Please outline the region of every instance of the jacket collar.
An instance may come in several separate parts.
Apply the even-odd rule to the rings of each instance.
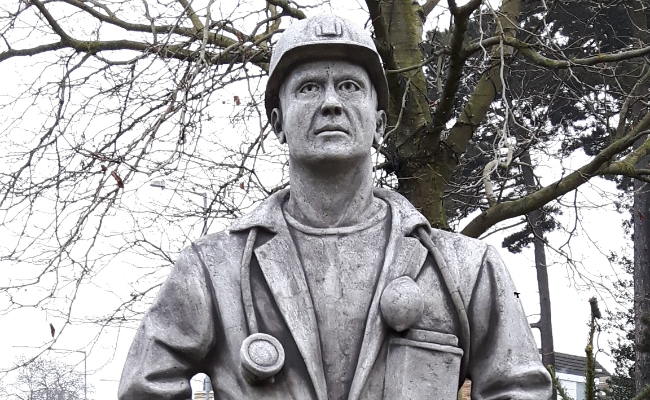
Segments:
[[[317,400],[327,400],[327,391],[321,353],[319,333],[311,297],[295,246],[291,238],[281,207],[290,194],[289,190],[283,190],[271,196],[251,213],[237,220],[230,228],[231,232],[245,231],[254,227],[261,227],[275,234],[270,240],[255,249],[255,255],[271,292],[304,360],[315,389]],[[417,239],[410,236],[417,227],[424,227],[427,231],[431,229],[426,219],[402,196],[389,190],[375,189],[374,195],[388,203],[391,211],[391,228],[383,265],[371,303],[359,356],[359,360],[350,389],[349,399],[354,400],[360,399],[387,333],[387,328],[380,315],[379,306],[380,297],[386,284],[400,276],[407,275],[415,279],[425,259],[427,252]]]
[[[246,230],[256,227],[260,227],[276,234],[286,226],[282,211],[282,206],[289,197],[290,193],[290,189],[283,189],[273,194],[264,201],[252,212],[237,219],[230,227],[230,232],[237,232]],[[376,187],[373,192],[375,196],[385,201],[389,204],[391,209],[399,212],[398,224],[393,226],[393,229],[397,228],[402,236],[408,236],[418,227],[423,227],[429,232],[431,228],[425,217],[418,211],[413,206],[408,200],[401,195],[393,191]]]

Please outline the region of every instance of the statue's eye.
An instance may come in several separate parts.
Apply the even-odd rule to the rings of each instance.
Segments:
[[[345,92],[354,92],[360,90],[360,88],[358,84],[352,81],[348,80],[348,81],[341,82],[339,85],[339,90]]]
[[[318,85],[312,82],[310,82],[305,84],[300,88],[299,92],[303,94],[312,94],[317,93],[320,89]]]

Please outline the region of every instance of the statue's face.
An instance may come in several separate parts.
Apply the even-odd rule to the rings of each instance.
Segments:
[[[362,159],[370,156],[373,141],[383,134],[386,119],[384,111],[377,111],[377,96],[368,74],[363,67],[344,61],[315,61],[302,64],[294,69],[285,80],[280,91],[280,100],[281,110],[275,109],[272,114],[272,123],[281,140],[286,140],[292,161],[305,163]]]

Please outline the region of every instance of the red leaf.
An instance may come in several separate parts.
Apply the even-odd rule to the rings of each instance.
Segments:
[[[639,219],[640,217],[641,222],[645,221],[643,220],[645,219],[643,214],[639,211],[637,211],[638,213]]]
[[[240,184],[240,189],[244,189],[244,184],[242,181]]]
[[[122,180],[115,171],[112,171],[111,174],[116,181],[119,188],[123,189],[124,188],[124,184]]]
[[[239,96],[234,96],[234,100],[236,105],[239,106],[240,104],[240,100]]]
[[[52,338],[54,338],[55,334],[55,329],[52,323],[50,323],[49,326],[50,326],[50,330]]]

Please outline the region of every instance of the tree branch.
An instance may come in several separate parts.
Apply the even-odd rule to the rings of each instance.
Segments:
[[[69,48],[92,55],[105,51],[128,50],[138,51],[145,54],[149,53],[156,54],[164,58],[172,58],[184,61],[192,61],[198,59],[200,52],[186,49],[187,44],[178,44],[163,46],[128,40],[106,41],[85,41],[77,40],[68,35],[39,0],[32,1],[48,22],[56,34],[61,38],[60,42],[19,50],[10,49],[0,54],[0,62],[17,56],[31,56],[51,51]],[[206,52],[206,58],[214,64],[229,64],[235,62],[251,62],[264,69],[269,57],[268,52],[263,50],[255,51],[251,48],[240,50],[235,49],[243,43],[225,36],[209,33],[208,42],[217,47],[225,49],[223,53],[212,53]],[[173,33],[197,40],[201,39],[199,32],[195,30],[172,25],[156,26],[130,23],[113,16],[107,16],[78,0],[59,0],[84,11],[101,21],[120,27],[128,31],[154,33]],[[256,39],[263,40],[264,37]],[[258,44],[253,42],[253,46]],[[187,0],[178,0],[184,2]]]
[[[530,44],[518,40],[514,38],[506,38],[505,42],[509,45],[515,48],[525,57],[537,65],[555,69],[563,69],[575,66],[590,66],[603,63],[617,62],[645,56],[650,54],[650,46],[641,48],[613,53],[598,54],[587,58],[570,58],[567,60],[557,60],[546,57],[534,50]]]
[[[441,1],[439,0],[427,0],[425,4],[423,5],[422,6],[425,17],[426,15],[427,17],[438,4]]]
[[[466,57],[468,57],[481,50],[486,49],[492,46],[499,44],[501,40],[501,36],[493,36],[486,39],[468,44],[465,48],[464,52]]]
[[[601,175],[619,174],[636,178],[637,177],[646,175],[643,171],[635,168],[635,165],[644,157],[650,153],[650,136],[641,145],[635,149],[622,160],[608,165],[608,166],[601,168]]]
[[[650,182],[650,169],[623,169],[616,165],[611,165],[606,168],[601,168],[598,174],[599,176],[612,175],[619,175],[628,177],[636,179],[645,182]]]
[[[460,16],[468,17],[472,13],[482,4],[482,0],[471,0],[463,6],[457,9],[455,1],[449,0],[450,10],[452,9],[452,4],[454,5],[452,12],[455,17]]]
[[[482,2],[472,1],[459,9],[455,5],[454,0],[449,0],[450,9],[454,8],[454,27],[450,43],[451,51],[450,63],[444,85],[439,104],[429,130],[429,134],[437,136],[442,132],[448,120],[452,110],[458,90],[458,86],[462,75],[465,64],[465,58],[463,52],[463,46],[468,25],[468,20],[473,10],[470,6],[478,7]]]
[[[628,96],[626,96],[625,100],[621,107],[619,114],[619,120],[617,128],[615,134],[614,138],[617,139],[623,136],[627,124],[629,107],[634,102],[632,101],[637,99],[640,94],[640,90],[644,87],[646,83],[650,78],[650,69],[648,69],[644,75],[636,82],[632,90]],[[643,67],[645,70],[646,66]]]
[[[426,65],[437,59],[441,55],[446,52],[443,50],[439,50],[434,52],[432,56],[419,63],[415,65],[398,69],[389,69],[385,70],[385,74],[393,74],[406,72],[421,68]]]
[[[278,6],[282,8],[284,13],[285,13],[292,17],[299,19],[305,19],[306,15],[300,10],[291,6],[288,0],[267,0],[267,3],[271,5]]]
[[[574,66],[591,66],[602,63],[606,63],[617,62],[645,56],[650,54],[650,46],[643,47],[638,49],[621,51],[613,53],[605,53],[583,58],[570,58],[566,60],[553,59],[545,56],[534,50],[533,45],[527,43],[519,40],[513,37],[504,37],[503,39],[506,44],[515,48],[525,57],[530,61],[538,65],[554,69],[565,69]],[[467,58],[483,48],[491,47],[500,43],[500,36],[493,36],[482,41],[472,43],[465,47],[465,54]]]
[[[458,156],[464,153],[467,146],[475,131],[487,113],[498,92],[502,89],[502,80],[500,74],[500,63],[495,63],[482,76],[447,138],[444,142]],[[504,0],[503,4],[498,15],[498,38],[503,38],[504,43],[508,43],[509,38],[514,38],[517,31],[516,23],[521,11],[521,0]],[[492,51],[493,59],[500,59],[500,46]],[[511,51],[504,51],[504,53],[511,53]]]
[[[601,174],[600,168],[608,162],[617,154],[629,148],[640,136],[647,134],[647,130],[650,125],[650,111],[628,135],[614,142],[598,154],[593,160],[574,172],[559,180],[531,194],[514,201],[500,203],[483,212],[466,226],[461,233],[471,237],[478,237],[493,225],[510,218],[526,214],[540,208],[555,199],[577,188],[594,176]]]
[[[72,40],[72,39],[61,27],[45,7],[39,0],[33,0],[32,2],[39,10],[48,22],[56,34],[60,36],[62,42],[65,43]]]
[[[193,25],[197,32],[203,31],[204,27],[199,18],[194,11],[190,3],[186,0],[178,0],[179,3],[183,6],[185,11],[188,15]]]
[[[113,16],[108,16],[101,13],[78,0],[59,0],[78,8],[88,13],[99,20],[122,28],[128,31],[139,32],[154,33],[154,29],[156,33],[172,33],[191,38],[199,38],[199,34],[195,29],[191,29],[174,25],[157,25],[153,28],[151,24],[138,24],[130,23]],[[238,44],[237,40],[210,32],[208,35],[208,43],[212,44],[218,47],[223,48]]]
[[[105,51],[130,50],[138,51],[147,54],[155,54],[163,58],[171,58],[183,61],[196,61],[200,56],[200,52],[184,49],[185,45],[155,46],[149,44],[127,40],[107,41],[80,41],[72,39],[70,43],[65,43],[61,42],[40,46],[34,48],[18,50],[9,50],[0,54],[0,62],[13,57],[20,56],[30,56],[50,51],[68,48],[81,52],[93,55]],[[212,53],[206,52],[206,59],[209,59],[212,64],[227,65],[238,61],[241,62],[245,61],[254,63],[264,69],[264,63],[268,63],[268,55],[264,52],[260,51],[252,54],[250,57],[246,58],[244,54],[238,53]]]
[[[63,42],[54,43],[43,45],[28,49],[15,50],[11,49],[4,52],[0,53],[0,62],[13,57],[22,56],[31,56],[47,52],[61,49],[67,47]]]

